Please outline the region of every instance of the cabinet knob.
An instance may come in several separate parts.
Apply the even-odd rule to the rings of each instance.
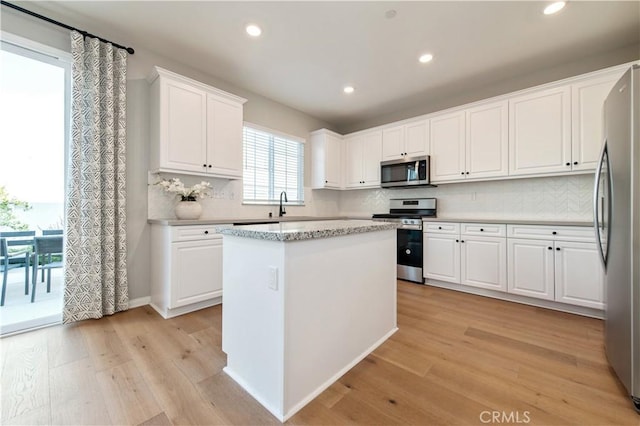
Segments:
[[[207,167],[207,164],[203,164],[203,167]]]
[[[457,244],[459,241],[458,239],[455,240]]]
[[[465,241],[463,240],[461,240],[461,243],[465,243]]]
[[[443,228],[440,226],[437,228],[440,230]]]
[[[552,250],[552,247],[548,247],[548,250]]]
[[[328,183],[328,180],[325,180],[325,183]]]
[[[559,251],[561,250],[560,247],[556,247],[556,250]]]
[[[577,165],[578,165],[578,162],[576,161],[572,164]]]
[[[571,164],[572,163],[568,162],[567,161],[566,166],[570,166]]]
[[[466,172],[461,172],[461,175],[464,175],[465,173]]]
[[[212,165],[210,164],[209,163],[208,168],[212,168]]]
[[[210,231],[206,230],[205,229],[204,234],[208,234],[209,232]]]
[[[480,228],[480,231],[482,232],[485,230],[482,228]]]
[[[468,171],[464,173],[468,175],[470,173]]]
[[[558,232],[554,231],[553,230],[552,235],[557,235],[557,233]]]

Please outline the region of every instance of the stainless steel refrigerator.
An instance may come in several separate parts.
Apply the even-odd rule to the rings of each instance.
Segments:
[[[632,66],[614,86],[604,103],[604,145],[595,178],[594,199],[594,222],[601,258],[605,268],[605,347],[608,360],[629,394],[636,409],[640,412],[640,140],[640,67]]]

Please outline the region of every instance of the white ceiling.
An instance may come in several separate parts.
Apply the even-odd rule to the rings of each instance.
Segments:
[[[535,1],[405,2],[302,2],[63,1],[38,3],[43,8],[82,16],[87,25],[83,29],[92,32],[91,23],[112,29],[118,43],[154,51],[239,86],[312,115],[338,127],[392,113],[397,110],[414,106],[420,98],[428,98],[430,91],[454,95],[475,80],[480,84],[509,78],[640,43],[640,1],[571,2],[558,14],[546,17],[541,11],[548,2]],[[263,36],[252,40],[243,30],[248,22],[262,26]],[[435,57],[432,63],[419,65],[417,58],[422,52],[431,52]],[[345,95],[341,90],[348,83],[357,89],[352,95]],[[392,9],[398,12],[393,19],[386,18],[384,13]]]

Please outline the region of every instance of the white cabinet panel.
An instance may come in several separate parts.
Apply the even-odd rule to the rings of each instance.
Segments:
[[[423,221],[423,232],[435,233],[442,234],[446,234],[458,236],[460,232],[460,223],[442,222],[431,222]]]
[[[361,134],[353,137],[348,137],[344,139],[345,167],[344,173],[345,177],[345,187],[352,188],[356,188],[361,186],[363,181],[363,158],[364,138]]]
[[[479,178],[508,176],[508,104],[506,100],[483,105],[466,110],[466,165],[465,172],[466,178]]]
[[[222,295],[222,238],[209,241],[196,241],[172,243],[172,288],[170,308],[176,308],[217,297]]]
[[[382,154],[383,160],[388,160],[404,158],[405,154],[404,131],[404,126],[403,125],[386,128],[382,132],[383,143],[382,146],[383,147]]]
[[[164,135],[161,141],[161,155],[160,162],[162,167],[185,171],[205,172],[206,158],[206,93],[181,82],[167,80],[162,83],[161,90],[165,96],[166,101],[160,106],[162,119],[160,125],[165,131],[160,130]]]
[[[380,164],[382,157],[382,131],[374,131],[365,134],[364,136],[362,157],[363,161],[362,166],[362,174],[363,186],[370,187],[380,187]]]
[[[616,82],[622,76],[623,72],[618,71],[602,76],[586,80],[572,85],[572,170],[595,169],[603,143],[603,103]]]
[[[461,283],[466,285],[500,291],[507,291],[506,242],[506,238],[491,238],[472,236],[462,236],[460,245],[462,270],[461,271]]]
[[[209,95],[207,99],[207,172],[219,176],[242,177],[242,145],[243,109],[241,105]]]
[[[411,123],[405,125],[405,147],[404,151],[407,157],[414,157],[427,155],[429,152],[429,121],[425,120],[422,120],[417,122]]]
[[[438,116],[430,119],[431,168],[431,182],[462,180],[465,179],[465,114],[463,110],[455,113]]]
[[[509,125],[510,129],[509,140],[509,175],[539,174],[571,171],[571,149],[570,88],[566,86],[548,89],[515,97],[509,100]]]
[[[325,188],[330,189],[341,189],[342,185],[343,156],[342,151],[342,136],[325,129],[321,129],[311,133],[312,169],[312,188],[317,189]]]
[[[455,283],[460,283],[460,246],[459,237],[435,234],[424,233],[423,242],[424,277],[428,279],[435,279]]]
[[[521,295],[550,300],[554,300],[554,258],[553,241],[517,239],[507,239],[508,251],[507,255],[508,261],[508,292]]]
[[[596,245],[591,243],[563,242],[555,242],[555,300],[561,302],[598,309],[604,309],[604,275]]]
[[[497,224],[475,223],[462,223],[461,226],[461,233],[464,237],[466,235],[488,237],[506,237],[506,224]]]

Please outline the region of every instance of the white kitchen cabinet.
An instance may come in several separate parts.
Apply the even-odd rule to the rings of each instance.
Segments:
[[[408,158],[429,155],[429,120],[421,120],[385,128],[382,132],[382,161],[397,159]]]
[[[506,225],[479,224],[463,224],[440,222],[424,222],[423,227],[423,258],[423,274],[426,279],[431,279],[500,291],[506,291]]]
[[[570,101],[571,91],[569,85],[532,92],[510,98],[509,103],[509,175],[528,175],[563,172],[571,171],[571,105]]]
[[[506,238],[485,237],[465,235],[461,235],[461,242],[460,246],[461,254],[461,284],[476,287],[500,291],[507,291],[506,263],[507,259],[506,250]]]
[[[595,243],[556,241],[554,246],[555,262],[555,301],[604,310],[604,275],[596,245]]]
[[[165,318],[169,318],[221,303],[222,291],[222,235],[216,233],[214,226],[195,225],[191,226],[168,226],[153,224],[151,231],[151,306]]]
[[[312,167],[312,189],[341,189],[342,185],[343,155],[342,156],[343,144],[342,136],[326,129],[321,129],[311,133]]]
[[[423,233],[423,274],[426,279],[434,279],[454,283],[460,283],[460,249],[459,236],[453,235],[429,233]]]
[[[150,112],[150,168],[152,172],[163,172],[229,178],[240,178],[242,174],[242,128],[243,106],[245,99],[163,69],[156,66],[149,79],[151,83]]]
[[[374,188],[380,186],[380,164],[382,152],[382,131],[373,131],[368,133],[345,137],[344,142],[345,164],[345,188]]]
[[[603,103],[616,82],[617,82],[624,72],[618,70],[571,84],[572,116],[572,170],[590,170],[596,168],[603,142]]]
[[[507,239],[508,249],[508,293],[515,294],[549,300],[554,300],[554,260],[553,241],[518,239]]]
[[[469,179],[488,178],[507,176],[509,171],[508,164],[508,101],[502,101],[489,103],[465,110],[466,116],[465,178]]]
[[[465,146],[466,142],[465,121],[465,111],[459,111],[442,115],[430,118],[430,132],[431,156],[430,160],[431,174],[431,182],[436,183],[442,181],[453,181],[465,179]]]

